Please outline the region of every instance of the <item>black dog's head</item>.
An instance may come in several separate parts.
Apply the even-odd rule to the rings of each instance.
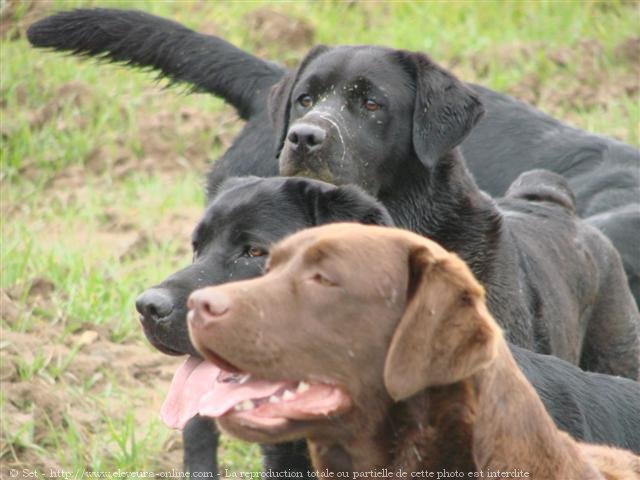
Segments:
[[[423,54],[371,46],[344,46],[332,48],[320,46],[314,48],[301,63],[297,71],[292,72],[272,89],[269,100],[271,117],[278,135],[277,146],[281,175],[302,175],[338,184],[356,184],[376,196],[390,187],[403,162],[416,161],[431,168],[439,158],[462,142],[483,113],[483,107],[475,94],[452,75],[434,63]]]
[[[136,305],[145,333],[150,342],[162,352],[175,355],[185,354],[198,355],[189,339],[186,321],[187,299],[191,292],[202,287],[259,276],[262,271],[270,245],[291,233],[309,227],[332,222],[347,221],[381,225],[392,225],[391,218],[382,205],[354,186],[338,187],[310,179],[277,177],[273,178],[243,177],[227,180],[219,189],[193,233],[193,245],[194,259],[191,265],[175,273],[158,285],[146,291],[137,298]]]

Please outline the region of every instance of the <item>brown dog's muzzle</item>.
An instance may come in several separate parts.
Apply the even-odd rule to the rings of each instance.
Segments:
[[[299,422],[314,421],[337,415],[348,409],[351,404],[350,398],[340,387],[317,382],[310,379],[273,379],[277,374],[278,368],[267,378],[259,372],[246,367],[258,363],[259,359],[250,359],[249,351],[257,347],[243,332],[242,323],[246,322],[260,330],[259,322],[265,322],[264,328],[269,328],[268,319],[260,318],[260,306],[255,305],[255,297],[243,294],[249,281],[240,283],[241,287],[211,287],[194,292],[187,303],[190,309],[188,318],[191,340],[206,360],[200,363],[190,360],[183,366],[183,375],[176,375],[167,401],[163,407],[163,418],[168,425],[180,428],[195,414],[216,418],[223,428],[235,435],[253,441],[277,441],[277,438],[264,438],[267,434],[271,436],[300,427]]]

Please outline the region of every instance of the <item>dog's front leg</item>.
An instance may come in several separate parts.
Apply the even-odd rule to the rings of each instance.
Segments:
[[[266,472],[300,472],[303,478],[309,478],[309,473],[314,470],[310,462],[306,441],[297,441],[273,445],[261,445],[263,456],[263,470]]]
[[[219,434],[213,420],[208,418],[197,415],[188,421],[183,430],[183,446],[184,450],[183,465],[184,472],[195,473],[210,472],[217,477],[217,450]]]

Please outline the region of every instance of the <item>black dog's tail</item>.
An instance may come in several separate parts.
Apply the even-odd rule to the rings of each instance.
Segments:
[[[27,32],[28,39],[35,47],[45,47],[85,56],[91,56],[136,67],[146,68],[158,71],[160,77],[166,77],[173,83],[188,83],[194,90],[211,93],[222,98],[236,108],[242,118],[246,119],[266,108],[266,96],[271,85],[277,82],[286,72],[283,68],[254,56],[217,37],[197,33],[176,22],[138,11],[96,8],[98,9],[79,9],[55,14],[31,25]]]

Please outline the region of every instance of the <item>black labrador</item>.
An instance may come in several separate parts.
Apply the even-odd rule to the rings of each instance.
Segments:
[[[277,177],[265,179],[258,177],[229,178],[220,186],[194,231],[192,241],[193,263],[164,280],[161,284],[146,291],[137,298],[136,305],[148,340],[159,350],[171,355],[182,354],[199,355],[190,343],[185,319],[187,298],[195,289],[239,279],[251,278],[261,274],[270,245],[290,233],[312,226],[339,221],[351,221],[368,224],[393,225],[385,208],[355,186],[338,187],[309,179]]]
[[[247,123],[229,150],[213,165],[208,177],[209,192],[228,176],[254,175],[269,176],[279,173],[274,148],[270,144],[274,134],[266,113],[266,100],[269,89],[287,73],[282,67],[251,55],[216,37],[197,33],[177,23],[141,12],[111,9],[79,9],[50,16],[32,25],[28,32],[29,39],[34,46],[51,48],[155,70],[173,82],[183,82],[198,90],[220,96],[233,106]],[[608,236],[620,253],[636,303],[640,303],[640,245],[636,240],[640,227],[640,180],[636,174],[640,165],[640,153],[636,148],[570,127],[515,99],[476,85],[470,85],[485,105],[487,113],[461,145],[466,161],[480,188],[495,196],[501,196],[520,173],[533,168],[544,168],[563,175],[576,195],[576,212]]]
[[[197,355],[188,337],[186,325],[186,298],[197,288],[260,275],[271,245],[288,234],[307,227],[338,221],[355,221],[368,224],[391,225],[392,221],[385,208],[377,201],[356,187],[350,186],[338,187],[314,180],[291,177],[265,178],[246,177],[228,180],[218,189],[193,234],[194,262],[141,295],[137,305],[146,335],[155,346],[167,353]],[[567,362],[511,345],[512,352],[528,379],[533,383],[557,425],[577,438],[592,442],[609,444],[640,451],[640,419],[633,413],[640,408],[640,399],[635,394],[634,383],[606,375],[586,373]],[[216,471],[216,455],[217,435],[210,420],[195,416],[184,428],[185,444],[185,469],[189,471]],[[264,446],[265,470],[299,472],[305,477],[310,468],[304,442]],[[157,297],[162,298],[164,312],[157,311]]]
[[[136,305],[145,334],[151,344],[166,354],[199,356],[189,339],[186,320],[187,299],[192,292],[207,285],[216,285],[230,281],[255,277],[261,275],[270,245],[289,234],[308,227],[338,221],[349,221],[380,225],[393,225],[390,216],[382,205],[356,187],[350,186],[338,187],[309,179],[243,177],[228,179],[212,193],[213,198],[194,231],[192,241],[193,263],[139,296]],[[218,434],[211,420],[197,416],[183,426],[184,470],[190,472],[217,472],[217,446]],[[305,443],[263,446],[265,470],[301,472],[305,477],[310,467]],[[584,429],[583,425],[576,425],[575,429]]]
[[[489,308],[512,343],[542,353],[555,355],[591,371],[637,378],[640,358],[640,316],[629,292],[618,254],[600,232],[575,217],[574,197],[562,176],[539,169],[521,175],[512,185],[504,198],[496,202],[477,187],[457,147],[484,113],[479,96],[423,54],[364,45],[360,47],[315,47],[296,71],[287,75],[272,91],[270,100],[272,119],[277,131],[280,174],[314,177],[337,185],[357,184],[387,207],[396,225],[427,236],[463,258],[487,290]]]

